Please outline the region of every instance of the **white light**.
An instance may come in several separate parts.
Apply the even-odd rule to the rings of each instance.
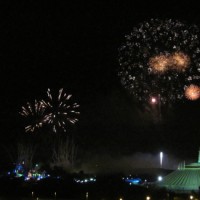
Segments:
[[[158,176],[158,181],[162,181],[163,180],[162,176]]]
[[[147,195],[146,200],[150,200],[151,199],[149,195],[148,197]]]
[[[157,101],[155,97],[152,97],[151,99],[151,103],[155,104]]]
[[[163,160],[163,152],[160,152],[160,165],[162,168]]]
[[[190,199],[193,199],[194,198],[191,194],[190,197]]]

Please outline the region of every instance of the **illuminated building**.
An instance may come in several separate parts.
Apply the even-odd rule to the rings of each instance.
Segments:
[[[166,188],[167,190],[177,192],[186,193],[190,193],[193,191],[200,191],[200,151],[199,149],[198,161],[197,163],[193,163],[186,165],[184,163],[179,166],[177,170],[171,173],[164,177],[162,181],[158,181],[157,184],[157,186]]]

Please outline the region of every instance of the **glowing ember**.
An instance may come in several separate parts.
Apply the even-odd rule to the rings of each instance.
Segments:
[[[200,98],[200,87],[199,87],[195,85],[191,85],[187,87],[185,91],[185,95],[187,99],[192,100],[196,100]]]

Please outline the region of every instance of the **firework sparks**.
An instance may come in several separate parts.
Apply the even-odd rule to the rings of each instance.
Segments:
[[[180,72],[184,72],[187,67],[189,66],[190,62],[190,57],[185,54],[181,52],[176,52],[172,54],[171,54],[155,56],[156,57],[151,57],[148,64],[154,73],[163,73],[167,71],[168,70],[176,70]]]
[[[168,57],[163,55],[158,55],[160,56],[157,56],[150,58],[149,63],[150,67],[154,70],[153,71],[157,73],[157,72],[161,73],[165,72],[168,68],[169,64],[169,59]]]
[[[152,95],[160,95],[160,99],[161,103],[171,103],[181,99],[184,97],[184,86],[189,85],[200,80],[200,40],[199,35],[200,33],[198,27],[194,25],[189,26],[177,20],[166,20],[152,19],[136,26],[130,34],[125,37],[126,38],[124,43],[119,50],[119,59],[120,67],[118,73],[122,84],[139,102],[146,103]]]
[[[194,84],[191,85],[187,87],[186,86],[185,93],[185,97],[188,99],[193,101],[199,99],[200,97],[200,87],[196,85],[192,85]]]
[[[79,106],[77,103],[73,103],[71,100],[72,95],[67,95],[63,90],[63,88],[62,88],[59,90],[58,97],[56,97],[52,96],[50,89],[47,90],[48,101],[42,101],[45,107],[45,110],[44,123],[52,125],[53,132],[57,132],[58,130],[59,129],[65,132],[66,132],[67,121],[68,123],[75,124],[78,120],[77,115],[81,114],[80,113],[80,112],[76,110],[80,107]]]
[[[45,107],[42,101],[39,101],[35,100],[35,101],[32,105],[29,101],[25,106],[22,106],[22,111],[21,109],[20,115],[26,118],[27,120],[27,124],[29,124],[25,126],[25,131],[28,132],[34,132],[38,129],[42,127],[43,123],[43,119],[45,110]]]
[[[189,56],[181,52],[176,52],[171,56],[170,61],[171,59],[171,66],[172,68],[177,70],[180,71],[185,71],[186,69],[187,68],[188,68],[190,64],[190,60]]]

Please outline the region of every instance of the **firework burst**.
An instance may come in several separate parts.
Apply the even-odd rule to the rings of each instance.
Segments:
[[[77,115],[81,114],[80,113],[80,112],[76,110],[80,107],[79,106],[77,103],[73,103],[71,99],[72,95],[67,95],[63,90],[63,88],[61,88],[58,93],[58,96],[52,96],[50,89],[47,90],[47,94],[48,98],[45,102],[45,100],[42,101],[45,108],[45,115],[43,121],[47,124],[52,125],[53,131],[53,132],[57,132],[59,129],[65,132],[66,132],[66,129],[67,123],[74,124],[78,121]]]
[[[196,85],[191,84],[191,86],[190,84],[187,88],[186,86],[185,93],[185,97],[188,99],[193,101],[199,99],[200,97],[200,87]]]
[[[148,63],[151,68],[152,70],[153,68],[153,72],[158,73],[163,73],[167,71],[169,66],[169,60],[168,56],[163,55],[159,55],[159,56],[152,57],[149,59],[149,63]]]
[[[170,58],[170,64],[171,68],[176,70],[179,71],[183,71],[183,73],[186,69],[187,68],[190,66],[190,57],[187,55],[181,52],[175,52]]]
[[[35,131],[43,126],[43,120],[45,109],[45,107],[42,101],[39,101],[35,100],[34,103],[26,102],[28,103],[24,106],[22,106],[22,111],[21,109],[20,115],[26,118],[28,126],[27,124],[25,127],[25,131],[28,132],[35,132]]]
[[[176,20],[166,20],[152,19],[140,24],[136,27],[134,27],[132,32],[128,35],[125,36],[125,41],[119,50],[119,59],[120,67],[118,72],[122,85],[132,93],[138,101],[143,103],[148,102],[150,97],[159,94],[161,103],[171,103],[183,98],[184,96],[184,86],[199,82],[200,78],[200,47],[199,28],[195,25],[188,26],[188,25]]]

